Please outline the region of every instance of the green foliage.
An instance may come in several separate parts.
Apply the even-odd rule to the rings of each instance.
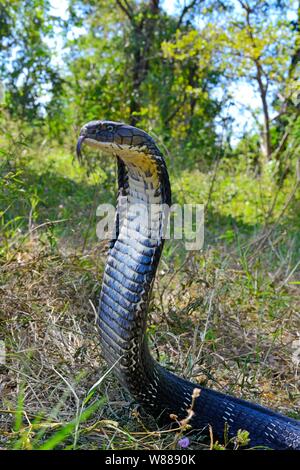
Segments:
[[[73,0],[69,2],[69,20],[65,22],[53,16],[48,0],[16,0],[1,4],[0,51],[2,59],[2,77],[6,86],[5,107],[11,115],[27,121],[33,132],[36,125],[44,125],[44,131],[61,142],[74,137],[69,132],[91,119],[106,118],[134,123],[153,132],[153,136],[159,136],[161,145],[171,146],[179,168],[210,165],[215,158],[232,152],[229,146],[226,150],[220,140],[229,142],[232,135],[231,120],[225,111],[233,98],[228,91],[240,78],[255,86],[262,102],[261,110],[251,110],[258,124],[241,142],[253,163],[254,170],[259,173],[263,155],[277,161],[278,182],[290,171],[290,158],[283,153],[289,146],[290,129],[293,125],[296,110],[299,30],[287,14],[294,8],[287,2],[240,2],[228,7],[209,0],[183,10],[178,16],[172,16],[163,10],[159,2],[125,2],[121,0],[112,9],[110,1]],[[60,36],[60,59],[54,49],[56,36]],[[271,121],[272,109],[279,113],[279,120]],[[259,145],[252,146],[253,138]]]
[[[297,393],[286,377],[295,378],[290,348],[297,330],[294,318],[298,306],[300,231],[299,157],[300,143],[299,91],[299,8],[297,2],[240,0],[233,2],[204,1],[185,3],[185,7],[172,16],[156,1],[69,0],[68,21],[55,17],[49,0],[2,0],[0,7],[0,77],[5,86],[5,96],[0,105],[0,223],[1,302],[0,335],[9,338],[12,354],[24,359],[18,363],[29,381],[29,387],[20,383],[18,369],[13,386],[19,391],[3,403],[4,411],[12,417],[10,432],[0,436],[9,448],[22,449],[89,448],[87,436],[102,435],[101,446],[111,445],[134,449],[149,443],[150,448],[176,448],[179,435],[149,435],[142,426],[140,442],[130,429],[112,420],[98,420],[97,413],[105,401],[93,388],[79,399],[67,392],[61,399],[61,376],[50,392],[58,396],[57,407],[53,410],[52,396],[39,395],[46,408],[38,413],[28,414],[28,396],[38,383],[48,358],[62,366],[62,372],[74,378],[73,359],[76,365],[87,355],[86,370],[99,374],[98,335],[89,342],[94,319],[87,318],[87,298],[95,306],[102,274],[105,250],[96,238],[96,209],[99,203],[116,201],[116,163],[103,154],[87,153],[85,168],[74,159],[74,148],[80,127],[91,119],[109,119],[127,122],[143,128],[153,136],[166,157],[172,185],[173,203],[203,203],[205,207],[205,244],[203,252],[186,254],[180,241],[166,243],[157,285],[151,304],[153,317],[147,333],[162,363],[198,378],[199,367],[217,383],[254,401],[263,396],[267,404],[277,397],[277,405],[290,410],[288,399],[296,402]],[[246,133],[239,132],[239,115],[232,119],[231,108],[236,99],[232,89],[242,81],[254,89],[261,102],[259,109],[247,106],[254,118]],[[247,446],[249,438],[247,430],[241,430],[230,440],[224,431],[224,442],[211,442],[211,449],[220,450]],[[65,332],[75,350],[70,355],[72,364],[65,364],[66,345],[58,339],[59,354],[50,348],[58,333],[66,342]],[[30,346],[25,360],[22,356],[24,337],[29,338]],[[39,354],[32,350],[30,333],[39,342]],[[187,331],[196,331],[192,348]],[[58,412],[68,403],[68,417]],[[81,392],[90,388],[90,381],[79,386]],[[135,431],[140,417],[129,421]],[[51,332],[51,344],[43,347]],[[280,343],[273,358],[271,351]]]
[[[55,34],[55,24],[59,22],[49,14],[50,5],[48,0],[36,0],[32,1],[24,0],[23,1],[5,2],[2,6],[5,21],[3,27],[0,31],[0,42],[2,46],[1,55],[7,67],[2,67],[2,77],[6,84],[6,107],[12,116],[25,119],[31,122],[42,117],[41,112],[41,98],[47,93],[52,94],[52,98],[61,92],[61,78],[57,70],[51,62],[52,54],[51,50],[47,43]]]
[[[189,61],[196,61],[197,73],[207,80],[209,76],[217,77],[221,74],[224,85],[232,85],[242,79],[253,86],[261,100],[261,107],[260,112],[250,108],[258,124],[258,129],[261,139],[261,149],[256,152],[255,160],[257,165],[261,155],[270,159],[275,159],[281,162],[277,171],[282,178],[287,166],[281,164],[285,157],[282,153],[284,145],[288,146],[287,125],[281,127],[276,123],[272,126],[271,113],[272,105],[279,113],[280,119],[283,108],[285,116],[289,101],[293,111],[293,115],[298,114],[300,110],[295,107],[299,90],[299,82],[296,77],[299,72],[299,34],[290,20],[287,13],[290,2],[267,2],[262,1],[239,1],[236,8],[232,8],[219,15],[220,21],[216,22],[214,17],[207,13],[201,22],[201,26],[187,32],[177,31],[175,40],[162,44],[165,56],[174,60],[178,63],[185,63],[185,70]],[[196,102],[201,103],[201,111],[205,110],[205,119],[209,116],[206,108],[203,104],[199,95]],[[199,91],[186,87],[186,93],[194,93]],[[224,92],[224,98],[228,101],[232,97]],[[222,109],[220,105],[216,113],[221,114]],[[215,83],[211,81],[212,86],[218,83],[215,77]],[[209,140],[209,149],[213,143]],[[246,143],[250,139],[246,136]]]
[[[95,239],[96,209],[105,196],[106,202],[113,202],[115,182],[115,165],[106,159],[97,162],[98,167],[88,176],[85,169],[79,166],[78,162],[74,162],[74,156],[68,152],[56,146],[49,152],[48,146],[39,149],[38,157],[32,156],[35,152],[26,142],[16,142],[12,139],[7,142],[8,146],[4,146],[0,149],[3,159],[0,163],[0,237],[1,243],[0,256],[7,256],[11,249],[26,241],[36,226],[41,225],[47,227],[46,240],[55,246],[56,236],[70,236],[83,229],[86,237]],[[90,221],[89,226],[85,225],[86,220]]]

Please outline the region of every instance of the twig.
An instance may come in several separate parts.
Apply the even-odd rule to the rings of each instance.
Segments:
[[[134,16],[131,7],[128,3],[127,0],[124,0],[125,5],[120,1],[122,0],[116,0],[117,5],[120,7],[120,8],[131,21],[133,21]]]
[[[30,235],[35,231],[45,226],[58,224],[61,223],[68,221],[70,219],[59,219],[61,220],[49,221],[45,222],[36,226],[29,230],[25,236],[26,237]]]
[[[185,16],[189,11],[190,10],[197,4],[198,0],[192,0],[190,4],[184,6],[183,10],[182,11],[176,26],[176,29],[179,29],[182,23]],[[202,1],[204,0],[200,0],[200,4]]]

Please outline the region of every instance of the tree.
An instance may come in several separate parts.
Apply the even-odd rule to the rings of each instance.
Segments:
[[[217,104],[210,96],[210,89],[216,81],[216,74],[212,73],[212,69],[199,71],[196,60],[192,57],[182,62],[176,61],[166,56],[163,45],[176,38],[177,31],[182,32],[190,30],[196,7],[200,6],[205,0],[188,3],[175,17],[169,15],[162,9],[159,1],[149,1],[139,2],[116,0],[116,8],[111,9],[111,2],[107,1],[99,2],[91,0],[73,0],[71,10],[73,23],[81,27],[81,33],[68,44],[70,51],[68,56],[69,72],[65,78],[68,83],[66,93],[69,97],[69,114],[78,125],[84,121],[102,116],[108,116],[112,119],[123,120],[148,129],[163,137],[165,142],[172,137],[173,143],[191,148],[196,141],[198,147],[203,145],[203,159],[214,153],[214,144],[216,137],[213,120],[218,110]]]
[[[149,71],[151,58],[151,53],[155,53],[154,35],[155,35],[160,12],[159,0],[150,0],[140,5],[135,5],[131,2],[120,0],[116,0],[116,4],[126,16],[130,24],[129,36],[130,40],[128,51],[132,57],[131,71],[132,77],[131,81],[132,85],[130,104],[130,123],[135,126],[140,118],[138,116],[141,110],[141,86],[145,80]]]
[[[279,156],[278,148],[281,138],[274,131],[274,119],[272,115],[281,100],[281,109],[280,113],[284,113],[287,103],[298,88],[297,71],[299,60],[299,20],[291,23],[287,16],[289,2],[284,0],[266,2],[265,0],[238,0],[237,4],[225,9],[220,9],[216,20],[216,12],[207,10],[201,19],[201,26],[195,27],[189,31],[178,34],[176,40],[165,45],[166,54],[177,61],[186,62],[194,59],[198,61],[198,71],[194,70],[192,74],[193,78],[202,70],[208,70],[216,75],[217,70],[221,77],[223,88],[228,88],[234,83],[244,79],[248,84],[253,85],[261,100],[262,130],[262,152],[268,160]]]
[[[37,118],[41,118],[43,105],[42,101],[45,95],[51,96],[51,92],[60,93],[61,78],[59,72],[52,62],[52,52],[47,42],[55,33],[53,28],[58,20],[50,15],[50,3],[46,0],[19,0],[9,1],[5,0],[1,7],[0,36],[0,52],[2,60],[1,78],[6,83],[6,106],[11,115],[32,121]]]
[[[152,60],[160,54],[160,47],[162,39],[168,39],[174,35],[175,31],[183,27],[185,19],[189,13],[193,12],[195,8],[198,4],[203,3],[203,0],[193,0],[189,3],[184,5],[177,19],[172,20],[162,13],[160,0],[150,0],[139,3],[128,0],[116,0],[116,4],[126,16],[130,26],[128,33],[128,37],[130,46],[128,51],[131,56],[132,87],[130,107],[131,124],[135,125],[138,121],[138,116],[141,110],[142,102],[142,93],[141,89],[143,84],[146,80],[148,74],[151,70],[151,63],[156,62]]]
[[[256,85],[262,104],[263,126],[262,138],[263,144],[262,148],[265,156],[270,159],[273,151],[271,131],[271,111],[272,105],[284,83],[289,80],[289,63],[292,46],[291,26],[285,15],[287,5],[285,1],[275,2],[267,2],[263,0],[238,0],[240,8],[237,15],[233,15],[225,31],[220,34],[219,38],[223,46],[224,59],[228,61],[227,73],[234,79],[242,78]]]

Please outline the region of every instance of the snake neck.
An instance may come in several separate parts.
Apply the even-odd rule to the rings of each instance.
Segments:
[[[118,198],[116,224],[116,237],[111,243],[104,274],[99,307],[99,318],[100,334],[105,358],[109,365],[114,365],[114,372],[123,386],[127,388],[131,395],[142,403],[152,403],[156,392],[155,385],[159,379],[156,365],[149,352],[146,336],[147,311],[153,283],[163,247],[163,233],[167,220],[166,208],[170,205],[171,197],[169,179],[163,157],[159,154],[135,159],[131,156],[122,155],[118,157]]]

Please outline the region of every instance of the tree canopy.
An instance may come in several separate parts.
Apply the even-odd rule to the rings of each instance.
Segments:
[[[235,143],[247,139],[250,147],[257,138],[256,161],[275,159],[280,167],[281,173],[286,171],[285,154],[291,134],[297,133],[299,106],[299,3],[292,1],[238,0],[226,3],[216,0],[193,0],[179,3],[177,10],[171,14],[160,0],[137,1],[129,0],[102,1],[86,0],[69,0],[66,21],[55,14],[54,3],[48,0],[5,0],[1,5],[0,40],[1,75],[6,91],[3,107],[13,119],[20,119],[47,127],[52,135],[60,139],[87,120],[102,117],[129,122],[151,130],[165,143],[190,152],[186,164],[210,163],[216,153],[232,152],[232,136]],[[250,131],[237,138],[232,131],[233,118],[228,110],[236,102],[232,90],[242,82],[253,89],[261,105],[254,107],[246,96],[243,105],[252,115]],[[60,44],[57,50],[57,37]]]

